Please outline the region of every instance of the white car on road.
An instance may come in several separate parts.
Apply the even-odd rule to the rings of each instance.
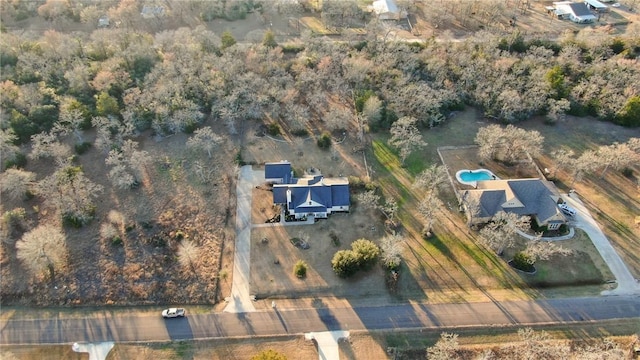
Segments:
[[[184,308],[170,308],[162,311],[162,317],[165,318],[171,318],[184,317],[186,313]]]

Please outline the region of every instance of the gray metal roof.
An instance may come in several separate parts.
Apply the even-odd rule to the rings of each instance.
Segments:
[[[557,207],[557,201],[559,194],[553,183],[539,179],[513,179],[509,180],[500,180],[478,181],[478,189],[468,191],[469,196],[475,197],[479,198],[480,211],[477,217],[491,217],[500,211],[515,213],[519,215],[533,215],[537,216],[539,220],[545,222],[549,219],[561,213]],[[519,203],[523,206],[511,206],[507,203]]]

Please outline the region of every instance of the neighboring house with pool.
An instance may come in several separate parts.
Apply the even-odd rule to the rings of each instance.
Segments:
[[[478,180],[471,180],[475,178],[467,176],[465,180],[459,181],[464,184],[474,186],[474,189],[461,190],[459,194],[462,205],[465,209],[471,224],[481,224],[489,222],[494,215],[500,211],[517,214],[523,216],[531,216],[539,226],[546,226],[550,230],[556,230],[568,221],[557,206],[562,201],[558,190],[552,182],[535,178],[500,180],[488,170],[484,170],[484,177],[488,176],[492,179]]]

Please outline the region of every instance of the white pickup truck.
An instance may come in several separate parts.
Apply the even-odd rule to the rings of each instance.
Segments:
[[[170,308],[162,311],[162,317],[165,318],[171,318],[184,317],[186,313],[184,308]]]

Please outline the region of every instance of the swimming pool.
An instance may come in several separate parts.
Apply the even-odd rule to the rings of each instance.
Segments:
[[[494,180],[498,180],[499,178],[495,176],[492,172],[486,169],[471,170],[465,169],[457,172],[456,175],[456,179],[462,184],[471,186],[476,187],[477,185],[477,181]]]

